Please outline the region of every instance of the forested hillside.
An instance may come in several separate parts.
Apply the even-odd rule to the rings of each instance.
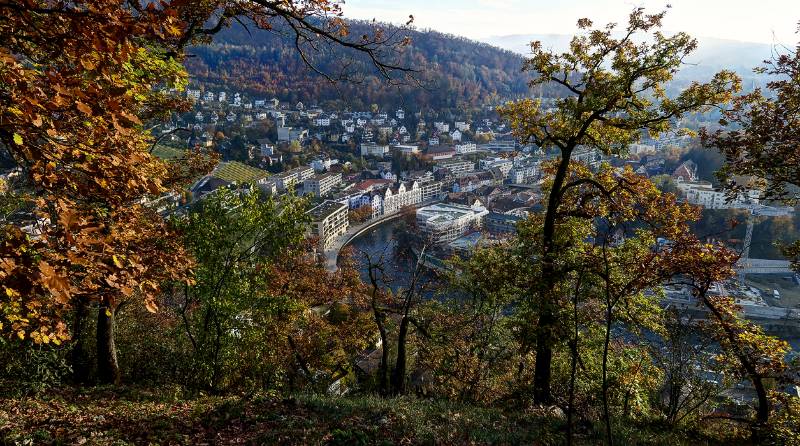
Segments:
[[[442,108],[488,104],[501,99],[518,97],[528,93],[526,76],[521,75],[522,57],[512,52],[462,38],[432,31],[400,30],[398,34],[410,37],[411,41],[396,57],[399,65],[417,70],[413,80],[389,86],[363,57],[354,59],[342,48],[306,48],[309,61],[322,72],[335,78],[346,68],[350,72],[360,72],[357,82],[331,82],[308,67],[297,50],[293,39],[279,29],[269,32],[236,24],[218,34],[211,45],[191,48],[190,53],[196,55],[185,62],[194,81],[209,88],[237,89],[262,96],[276,96],[282,100],[319,103],[331,100],[343,100],[355,107],[363,107],[375,103],[388,106],[412,105],[416,108],[429,107]],[[368,34],[372,24],[352,22],[350,32],[353,36]],[[398,29],[387,25],[387,33],[396,33]]]

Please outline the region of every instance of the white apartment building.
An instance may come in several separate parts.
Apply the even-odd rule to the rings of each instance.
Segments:
[[[419,153],[419,147],[420,146],[411,144],[409,145],[396,145],[392,146],[392,148],[398,150],[405,155],[410,155]]]
[[[314,119],[314,125],[318,127],[328,127],[332,124],[330,118],[326,117],[319,117]]]
[[[322,250],[326,250],[330,248],[337,238],[346,233],[348,226],[348,205],[331,200],[327,200],[321,204],[308,211],[312,221],[310,227],[310,231],[312,235],[317,237],[319,241],[319,246]]]
[[[475,163],[471,161],[455,159],[451,160],[445,160],[438,162],[433,167],[434,171],[444,168],[448,169],[454,176],[459,176],[471,172],[475,170]]]
[[[513,167],[514,164],[512,160],[507,159],[503,158],[488,158],[479,161],[479,166],[481,170],[488,170],[492,168],[498,168],[502,173],[504,177],[508,177],[509,173]]]
[[[274,178],[278,190],[283,192],[297,184],[302,182],[306,179],[312,177],[314,174],[314,170],[308,166],[303,166],[275,175]]]
[[[676,185],[687,201],[692,204],[702,206],[708,209],[734,209],[749,208],[759,203],[759,192],[755,190],[748,190],[746,194],[741,194],[729,201],[723,191],[714,189],[712,184],[707,182],[689,182],[677,181]]]
[[[508,176],[513,184],[524,184],[529,183],[537,177],[538,173],[538,166],[534,164],[521,164],[519,165],[515,165],[509,172]]]
[[[368,156],[383,157],[389,153],[389,145],[381,145],[373,143],[361,143],[360,150],[361,156]]]
[[[485,216],[489,214],[488,210],[477,203],[472,206],[453,204],[436,204],[418,209],[416,215],[417,228],[431,241],[438,244],[451,242],[465,234],[469,229],[481,227]]]
[[[439,198],[443,191],[444,187],[444,182],[440,181],[431,181],[427,182],[420,183],[421,198],[421,202],[425,202],[431,200]]]
[[[341,173],[328,172],[328,173],[321,174],[305,179],[303,183],[304,194],[312,194],[316,197],[320,198],[328,195],[334,187],[338,186],[342,181]]]
[[[322,172],[331,168],[331,166],[339,164],[339,159],[322,158],[318,158],[311,162],[311,167],[317,172]]]
[[[460,155],[474,153],[478,150],[476,143],[465,143],[463,144],[456,144],[455,147],[456,154]]]

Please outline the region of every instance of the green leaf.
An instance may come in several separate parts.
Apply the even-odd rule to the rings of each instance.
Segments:
[[[22,136],[17,133],[14,133],[13,136],[13,140],[16,145],[22,145],[23,143],[23,141]]]

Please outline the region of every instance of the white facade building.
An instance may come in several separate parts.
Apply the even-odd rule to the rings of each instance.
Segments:
[[[477,145],[474,143],[466,143],[462,144],[456,144],[455,147],[456,154],[462,155],[463,154],[468,154],[477,152]]]
[[[381,145],[374,143],[361,143],[360,150],[361,156],[368,156],[383,157],[389,153],[389,145]]]
[[[417,228],[433,243],[449,243],[465,234],[468,230],[481,227],[485,216],[489,214],[488,210],[478,204],[471,206],[452,204],[436,204],[418,209],[416,215]]]
[[[314,175],[314,170],[308,166],[302,166],[276,175],[275,174],[274,178],[278,190],[282,192],[307,179]]]

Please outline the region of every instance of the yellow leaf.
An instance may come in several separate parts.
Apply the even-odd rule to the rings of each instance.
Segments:
[[[16,333],[19,338],[19,339],[24,340],[25,336],[25,332],[22,330],[20,330]]]
[[[119,268],[123,268],[123,265],[115,254],[114,256],[113,254],[112,259],[115,265]]]
[[[14,133],[13,136],[13,140],[16,145],[22,145],[23,143],[23,141],[22,136],[17,133]]]
[[[112,314],[108,308],[106,308],[105,311],[105,315],[110,318],[111,316],[112,318]]]

